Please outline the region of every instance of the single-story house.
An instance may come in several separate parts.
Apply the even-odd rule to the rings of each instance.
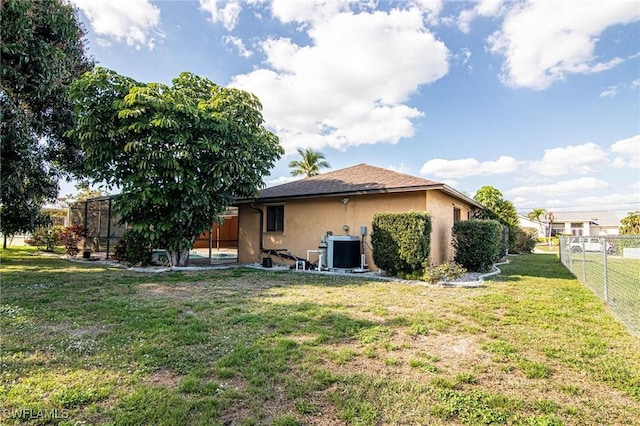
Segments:
[[[548,221],[541,216],[539,223],[538,220],[533,220],[527,217],[528,216],[518,215],[518,224],[520,228],[531,228],[536,230],[538,237],[548,236]]]
[[[552,229],[552,235],[560,234],[582,236],[619,235],[621,223],[619,218],[614,212],[606,211],[585,211],[581,212],[553,212]]]
[[[264,189],[259,194],[258,198],[237,200],[239,234],[238,263],[262,263],[264,256],[277,250],[289,253],[299,258],[306,259],[309,251],[309,260],[316,262],[318,258],[318,250],[332,233],[334,239],[358,240],[368,269],[378,270],[373,261],[371,244],[372,220],[375,213],[425,211],[432,215],[431,262],[436,265],[453,258],[452,227],[455,222],[472,218],[476,211],[485,208],[480,203],[445,184],[365,164],[354,166]]]

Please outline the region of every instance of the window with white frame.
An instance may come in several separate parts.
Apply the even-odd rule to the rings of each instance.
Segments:
[[[578,222],[580,223],[571,223],[571,234],[577,236],[582,236],[584,233],[584,227],[582,222]]]

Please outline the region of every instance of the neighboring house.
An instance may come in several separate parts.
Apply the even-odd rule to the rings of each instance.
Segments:
[[[537,233],[538,237],[548,236],[548,223],[545,219],[541,217],[539,222],[536,220],[531,220],[526,216],[518,215],[518,224],[520,228],[533,228]]]
[[[372,220],[375,213],[425,211],[432,215],[431,262],[436,265],[453,258],[452,227],[456,221],[472,218],[475,211],[484,208],[480,203],[444,184],[364,164],[354,166],[262,190],[257,198],[237,200],[239,223],[238,262],[243,263],[261,262],[267,250],[281,250],[306,259],[308,250],[316,250],[329,231],[334,235],[349,235],[359,238],[363,232],[365,244],[361,244],[369,269],[378,270],[373,261],[371,244]],[[309,260],[317,262],[317,254],[312,252]]]
[[[621,225],[620,220],[615,213],[606,211],[587,211],[585,212],[553,212],[552,231],[553,236],[559,234],[582,236],[615,235],[619,235],[619,230]]]

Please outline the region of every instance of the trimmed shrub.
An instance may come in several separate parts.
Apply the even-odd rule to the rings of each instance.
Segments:
[[[147,266],[151,264],[153,251],[152,245],[148,239],[141,233],[130,230],[127,230],[122,237],[116,246],[113,257],[117,260],[132,265]]]
[[[37,228],[33,233],[30,239],[24,241],[26,244],[37,247],[40,251],[53,252],[55,247],[60,244],[59,238],[62,228],[63,227],[58,226],[50,227],[45,227]]]
[[[422,273],[425,260],[429,258],[430,250],[431,216],[425,212],[410,212],[408,213],[379,213],[374,215],[372,226],[373,232],[371,236],[373,248],[373,259],[376,265],[391,275],[404,274]]]
[[[534,228],[518,228],[518,232],[517,241],[515,249],[515,252],[519,254],[531,253],[535,247],[537,243],[537,230]]]
[[[503,226],[497,220],[468,220],[457,222],[453,228],[453,245],[456,251],[454,260],[470,271],[479,272],[486,272],[490,270],[494,262],[501,258],[501,250],[503,246]]]

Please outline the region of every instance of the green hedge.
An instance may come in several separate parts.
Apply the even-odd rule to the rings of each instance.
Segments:
[[[411,212],[407,213],[379,213],[374,215],[372,226],[373,232],[371,236],[373,248],[373,258],[376,265],[383,270],[392,275],[405,274],[411,274],[417,272],[422,273],[426,259],[429,258],[430,250],[431,216],[424,212]]]
[[[503,246],[503,226],[496,220],[469,220],[457,222],[453,228],[453,245],[455,249],[455,262],[460,264],[470,271],[481,272],[485,272],[490,270],[494,262],[500,259]]]

